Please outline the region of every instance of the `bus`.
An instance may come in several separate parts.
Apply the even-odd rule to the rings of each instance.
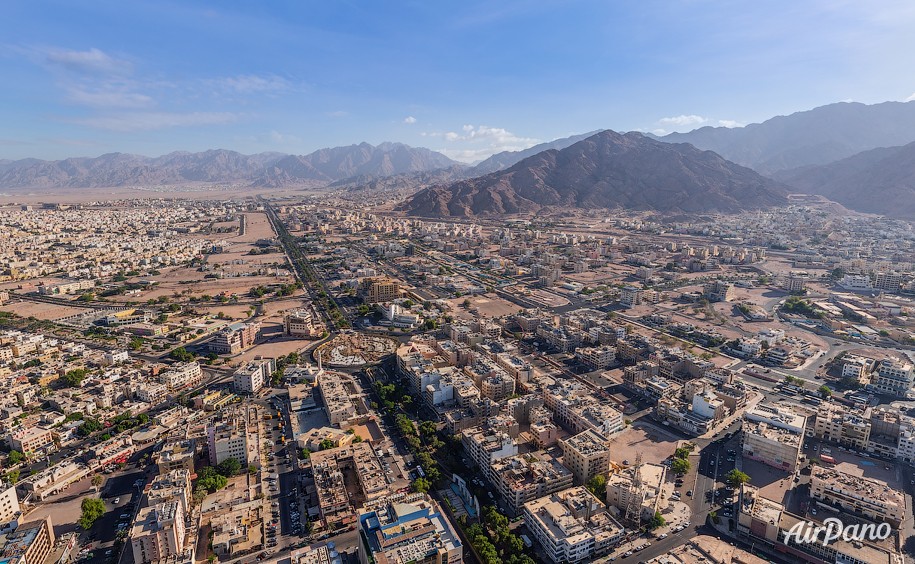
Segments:
[[[820,458],[820,461],[828,464],[833,465],[837,462],[836,461],[832,456],[824,454],[821,454],[819,458]]]

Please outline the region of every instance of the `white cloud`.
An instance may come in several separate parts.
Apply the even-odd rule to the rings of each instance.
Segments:
[[[69,101],[76,104],[101,108],[148,108],[155,104],[153,99],[146,95],[121,88],[103,88],[92,90],[81,87],[73,87],[69,89],[68,96]]]
[[[669,117],[665,117],[658,120],[659,124],[667,126],[681,127],[706,123],[709,119],[698,115],[678,115],[680,116]]]
[[[658,129],[654,129],[650,132],[657,136],[661,136],[665,135],[669,132],[668,131],[662,128],[656,128]]]
[[[100,129],[123,132],[162,129],[174,127],[182,127],[225,124],[235,121],[238,115],[227,112],[199,112],[181,113],[159,112],[135,112],[112,115],[91,117],[73,120],[74,123]]]
[[[411,125],[416,123],[417,121],[416,117],[410,116],[406,116],[408,117],[404,118],[403,123],[406,124]]]
[[[466,162],[474,162],[488,157],[496,153],[504,151],[519,151],[530,147],[540,142],[538,139],[519,136],[503,128],[492,127],[484,125],[476,126],[467,124],[461,127],[460,132],[450,131],[442,133],[422,133],[423,136],[440,137],[452,145],[439,151],[456,160]]]
[[[96,48],[92,48],[87,51],[52,49],[45,51],[45,61],[50,64],[74,72],[88,74],[121,74],[128,73],[132,70],[132,66],[129,62],[115,58]]]
[[[915,93],[912,94],[903,101],[908,102],[915,101]]]
[[[238,75],[240,76],[222,78],[216,81],[226,88],[237,92],[246,94],[257,93],[275,93],[285,91],[290,89],[290,83],[284,78],[274,75],[258,76],[260,75]]]
[[[300,143],[301,139],[295,135],[285,134],[279,132],[275,130],[271,130],[268,135],[268,138],[272,143],[280,145],[296,143]]]
[[[746,126],[745,124],[734,120],[718,120],[718,126],[728,128],[737,128]]]

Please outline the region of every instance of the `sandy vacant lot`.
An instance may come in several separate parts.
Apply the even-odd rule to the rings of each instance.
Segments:
[[[637,454],[641,452],[643,463],[660,463],[665,459],[673,454],[678,439],[668,432],[646,422],[635,422],[635,423],[620,433],[614,436],[610,442],[610,449],[613,461],[621,463],[627,459],[631,465],[635,461]]]
[[[17,303],[7,303],[0,307],[0,311],[5,311],[14,313],[22,317],[34,317],[40,320],[54,320],[89,311],[88,309],[75,307],[60,306],[52,304],[22,301]]]
[[[453,311],[458,318],[467,319],[473,319],[474,315],[468,310],[478,310],[480,317],[499,317],[516,313],[520,308],[519,306],[496,296],[495,294],[490,293],[477,296],[471,296],[455,298],[449,300]],[[471,306],[467,309],[462,307],[465,299],[470,301]]]

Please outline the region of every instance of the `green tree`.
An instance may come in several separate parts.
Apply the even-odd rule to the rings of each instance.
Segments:
[[[5,480],[11,484],[14,484],[19,481],[20,475],[21,473],[19,469],[15,469],[8,472],[5,476]]]
[[[596,497],[599,499],[604,499],[607,494],[606,490],[607,476],[601,473],[602,474],[597,474],[589,480],[586,485],[587,489]]]
[[[217,466],[217,472],[226,477],[231,477],[237,475],[241,470],[242,466],[238,459],[231,457],[225,460]]]
[[[689,460],[682,458],[675,458],[671,464],[671,469],[674,473],[679,474],[685,474],[689,471],[691,466]]]
[[[335,444],[331,439],[325,439],[321,441],[319,445],[321,450],[326,450],[334,448]]]
[[[654,515],[647,524],[648,528],[653,530],[663,526],[666,524],[666,521],[659,511],[656,511]]]
[[[309,459],[311,455],[311,451],[307,448],[303,448],[300,452],[300,458],[304,460],[305,459]]]
[[[20,463],[25,460],[24,454],[16,450],[11,450],[8,456],[8,461],[11,465],[15,465]]]
[[[99,474],[94,474],[91,480],[92,487],[93,486],[96,492],[98,492],[101,485],[103,484],[104,480],[103,476]]]
[[[823,399],[831,397],[833,392],[832,391],[830,387],[824,384],[818,388],[818,392]]]
[[[726,478],[728,483],[733,486],[738,486],[749,482],[751,479],[749,475],[737,469],[733,469],[727,474]]]
[[[83,368],[69,370],[63,377],[64,382],[70,387],[79,387],[82,382],[88,374],[87,370]]]
[[[420,477],[413,481],[412,485],[412,489],[416,492],[420,493],[424,493],[428,492],[431,486],[430,482],[425,478]]]
[[[207,466],[202,469],[198,474],[197,486],[211,493],[223,488],[227,485],[227,477],[221,474],[213,467]]]
[[[195,355],[187,350],[183,347],[178,347],[170,352],[169,356],[173,359],[179,361],[184,362],[188,362],[194,359]]]
[[[96,498],[84,498],[81,503],[81,517],[79,518],[78,523],[83,530],[89,530],[93,525],[105,512],[104,502],[100,499]]]

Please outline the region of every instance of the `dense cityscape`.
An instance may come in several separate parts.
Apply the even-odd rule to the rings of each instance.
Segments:
[[[236,198],[229,200],[151,199],[3,207],[0,301],[3,457],[3,555],[28,561],[241,562],[270,559],[297,562],[604,562],[632,557],[660,562],[765,561],[780,554],[840,562],[899,562],[912,534],[911,499],[915,442],[912,302],[914,233],[907,222],[835,216],[814,203],[797,203],[783,209],[685,222],[657,222],[637,213],[503,221],[427,219],[351,210],[345,192],[330,196]],[[876,543],[838,540],[826,546],[785,542],[786,533],[801,520],[821,523],[835,514],[862,523],[890,523],[892,534]]]
[[[50,1],[5,0],[0,30],[0,564],[915,564],[915,79],[915,4],[908,0],[723,2],[719,0],[378,2]]]

